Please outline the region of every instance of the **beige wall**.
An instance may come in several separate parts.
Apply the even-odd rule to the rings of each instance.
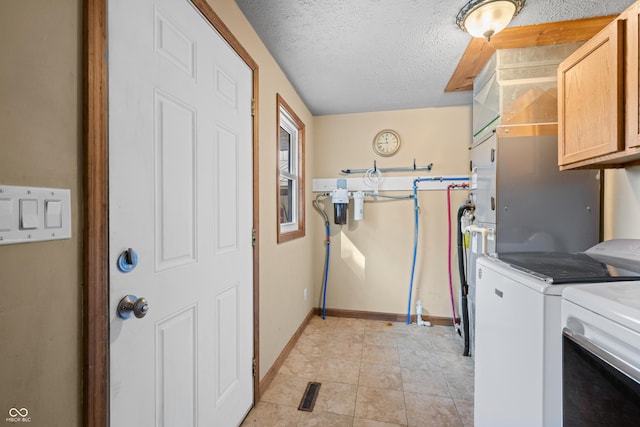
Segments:
[[[371,168],[375,159],[379,168],[412,166],[414,158],[418,166],[434,163],[432,172],[403,174],[413,176],[468,175],[469,155],[468,144],[471,139],[471,106],[464,106],[316,117],[313,159],[315,170],[314,178],[341,178],[340,169]],[[408,200],[365,203],[363,221],[340,226],[333,224],[332,204],[328,198],[324,205],[331,218],[331,253],[329,277],[327,289],[327,308],[406,314],[413,252],[414,230],[414,215],[413,202]],[[418,256],[413,300],[422,299],[424,315],[450,317],[451,313],[447,267],[447,206],[446,191],[421,191],[419,195],[420,211]],[[309,220],[315,222],[314,257],[315,305],[319,307],[325,251],[322,241],[324,230],[322,218],[314,212]],[[377,132],[386,128],[395,129],[401,136],[401,150],[391,158],[377,157],[372,150],[372,141]],[[454,191],[452,195],[453,227],[457,209],[466,197],[466,191]],[[453,264],[456,305],[459,286],[457,264]],[[455,263],[456,242],[454,233],[452,250]],[[388,176],[404,175],[390,172]],[[416,308],[412,302],[412,314]],[[387,194],[408,194],[398,192]]]
[[[605,174],[604,227],[604,236],[605,240],[615,238],[631,238],[640,239],[640,166],[623,169],[607,170]]]
[[[233,0],[208,0],[212,7],[252,57],[259,64],[259,133],[260,239],[260,278],[260,379],[264,376],[312,308],[313,276],[311,213],[311,179],[306,181],[306,194],[307,230],[304,238],[280,244],[276,240],[277,225],[276,192],[277,151],[276,94],[279,93],[305,124],[307,158],[306,165],[306,176],[313,177],[314,127],[313,118],[281,70]],[[303,297],[305,287],[310,295],[306,301]]]
[[[43,1],[24,0],[1,2],[0,19],[0,184],[65,188],[71,188],[72,216],[72,238],[68,240],[0,246],[0,420],[4,421],[11,407],[28,408],[32,426],[66,426],[81,425],[81,317],[81,216],[80,73],[80,2],[76,0]]]

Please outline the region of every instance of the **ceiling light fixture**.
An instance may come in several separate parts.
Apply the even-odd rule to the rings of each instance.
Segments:
[[[489,41],[491,37],[503,29],[510,23],[511,19],[517,15],[524,5],[526,0],[470,0],[460,11],[456,18],[456,23],[462,30],[467,32],[474,37],[485,38]]]

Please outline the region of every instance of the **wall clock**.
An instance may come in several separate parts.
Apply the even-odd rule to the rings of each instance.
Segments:
[[[400,137],[396,131],[388,129],[386,129],[379,132],[374,138],[372,147],[375,153],[381,156],[388,157],[393,155],[399,150],[400,146]]]

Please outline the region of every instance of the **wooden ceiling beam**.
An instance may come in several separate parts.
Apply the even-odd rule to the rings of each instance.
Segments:
[[[605,16],[566,21],[553,22],[535,25],[507,28],[492,37],[490,43],[486,39],[472,38],[446,87],[444,92],[456,92],[472,90],[474,79],[482,70],[493,54],[498,49],[505,49],[540,46],[588,40],[615,19],[618,15]]]

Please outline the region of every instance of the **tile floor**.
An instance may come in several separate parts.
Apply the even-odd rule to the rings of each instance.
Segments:
[[[400,426],[473,426],[473,382],[474,366],[471,358],[462,356],[463,340],[455,334],[453,327],[439,326],[428,327],[380,321],[331,317],[324,319],[314,317],[305,329],[296,345],[255,408],[249,414],[241,426],[322,426],[385,427]],[[297,409],[309,381],[322,383],[312,412],[304,412]]]

